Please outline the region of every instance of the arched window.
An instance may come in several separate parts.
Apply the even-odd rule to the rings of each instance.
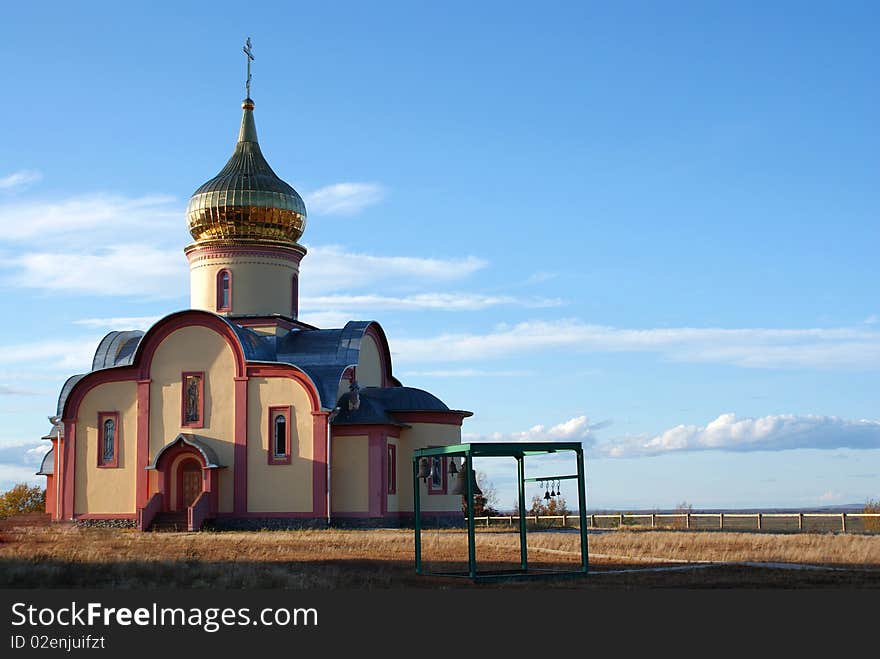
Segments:
[[[99,412],[98,417],[98,425],[97,467],[118,467],[119,443],[119,416],[118,412]]]
[[[115,422],[113,418],[108,418],[104,421],[103,434],[103,440],[102,444],[103,448],[103,462],[107,463],[113,460],[115,453]]]
[[[285,456],[287,453],[286,419],[284,414],[277,414],[274,421],[274,446],[275,456],[278,457]]]
[[[217,277],[217,283],[216,290],[217,294],[216,307],[217,311],[231,311],[231,272],[225,269],[218,272]]]
[[[274,406],[269,408],[268,439],[268,464],[290,464],[292,451],[291,444],[292,406]]]
[[[292,277],[292,286],[291,290],[292,294],[291,301],[291,316],[294,320],[298,318],[298,274],[294,274]]]

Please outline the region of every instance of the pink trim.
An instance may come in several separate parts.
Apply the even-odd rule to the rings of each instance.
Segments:
[[[232,310],[232,272],[227,268],[223,268],[216,273],[216,297],[215,304],[217,312],[227,312]],[[223,304],[223,275],[227,276],[225,282],[228,294],[226,304]]]
[[[472,414],[459,411],[410,411],[398,412],[392,411],[391,413],[395,419],[403,423],[429,423],[461,426],[463,419]]]
[[[313,516],[328,517],[330,506],[330,495],[327,482],[327,437],[329,422],[329,412],[323,411],[312,411],[313,423]]]
[[[374,322],[368,325],[365,332],[365,336],[370,336],[375,342],[377,346],[380,358],[382,377],[382,387],[395,386],[401,385],[392,375],[392,367],[390,350],[387,339],[381,326]]]
[[[156,492],[150,499],[145,506],[138,507],[137,518],[137,527],[139,531],[144,531],[148,529],[152,523],[156,515],[163,510],[164,506],[163,502],[164,498],[162,493]]]
[[[137,513],[84,513],[74,515],[72,519],[79,520],[103,520],[116,519],[137,520]]]
[[[200,480],[202,480],[202,492],[196,496],[195,502],[204,491],[204,479],[202,476],[202,466],[199,461],[192,457],[187,457],[178,462],[176,469],[176,510],[184,510],[193,504],[185,504],[184,500],[183,481],[185,471],[198,471],[200,474]],[[186,469],[187,464],[195,464],[196,469]]]
[[[399,438],[399,426],[359,424],[359,425],[334,426],[332,430],[332,437],[357,436],[366,436],[368,447],[368,507],[369,513],[364,515],[371,517],[381,517],[387,510],[388,482],[388,448],[387,437]],[[333,515],[339,514],[336,510]]]
[[[441,471],[441,485],[438,489],[433,486],[433,479],[429,478],[427,482],[427,493],[430,495],[443,495],[447,494],[448,487],[447,476],[447,462],[444,458],[444,456],[439,456],[430,459],[435,460],[439,463]]]
[[[233,353],[236,367],[235,376],[244,376],[246,368],[246,359],[236,334],[229,322],[213,313],[197,310],[187,310],[172,314],[159,321],[150,328],[139,344],[135,356],[134,363],[139,365],[137,379],[145,379],[149,378],[152,359],[155,351],[164,339],[177,330],[185,327],[198,326],[205,327],[213,330],[225,338]],[[84,381],[89,380],[89,374],[75,386],[70,396],[82,386]],[[132,367],[120,367],[120,372]],[[71,402],[69,397],[66,409],[70,406]],[[118,369],[107,369],[114,371]],[[96,371],[99,373],[107,371]]]
[[[291,464],[291,447],[290,436],[291,420],[293,419],[292,406],[270,406],[268,410],[268,430],[267,463],[270,465],[287,465]],[[276,455],[275,450],[275,418],[279,412],[282,413],[285,419],[285,453],[282,455]]]
[[[182,372],[180,393],[181,403],[181,427],[192,428],[205,428],[204,408],[205,374],[203,370],[197,372]],[[187,421],[186,417],[187,389],[187,377],[198,377],[198,421]]]
[[[182,495],[180,484],[182,477],[182,466],[190,459],[194,459],[198,464],[202,472],[202,490],[211,494],[211,511],[217,513],[219,498],[219,485],[218,468],[208,468],[202,453],[179,439],[166,448],[162,453],[156,465],[158,488],[158,492],[163,493],[165,510],[179,509]],[[171,495],[171,485],[173,477],[177,491],[173,501]],[[185,456],[180,460],[176,459],[181,456]]]
[[[340,426],[334,425],[332,429],[332,437],[363,435],[368,436],[374,432],[378,431],[390,437],[399,438],[400,432],[400,427],[392,425],[382,424],[353,424]]]
[[[295,380],[302,385],[309,397],[313,419],[312,456],[313,476],[313,517],[326,517],[328,510],[327,469],[327,428],[329,412],[322,410],[317,390],[311,380],[300,370],[290,365],[280,364],[264,364],[248,366],[246,370],[248,377],[283,377]]]
[[[75,420],[66,420],[63,443],[64,447],[63,455],[62,488],[62,510],[61,514],[63,519],[73,519],[75,502],[74,491],[75,461],[76,425]]]
[[[277,377],[284,377],[296,380],[302,384],[309,395],[312,411],[321,410],[320,400],[318,396],[317,390],[311,380],[301,371],[295,367],[288,364],[278,363],[247,365],[247,377],[264,377],[268,378]]]
[[[74,498],[76,423],[79,407],[83,399],[94,387],[111,382],[134,381],[148,383],[153,355],[164,339],[177,330],[189,326],[199,326],[212,329],[226,340],[234,356],[237,377],[245,376],[246,368],[246,359],[236,335],[229,323],[214,314],[198,310],[186,310],[169,315],[152,326],[139,343],[132,365],[99,370],[85,375],[72,389],[65,403],[62,418],[65,428],[65,438],[58,453],[61,459],[57,473],[61,479],[61,519],[73,519]],[[138,468],[147,466],[149,447],[149,388],[145,392],[138,390]],[[144,483],[136,489],[138,502],[146,504],[148,475],[144,469]],[[308,391],[313,392],[315,387],[310,386]]]
[[[245,519],[262,518],[283,518],[298,519],[305,518],[309,519],[320,518],[324,518],[324,515],[317,514],[313,511],[291,512],[249,512],[243,513],[216,513],[214,516],[219,519],[234,519],[241,518]]]
[[[149,463],[150,403],[150,388],[151,380],[138,380],[137,389],[136,472],[135,476],[136,482],[136,506],[139,510],[147,505],[149,496],[149,473],[145,470]]]
[[[233,510],[237,513],[244,513],[247,509],[247,401],[248,377],[236,377],[234,387],[234,462],[233,485]]]
[[[388,495],[397,495],[397,445],[393,444],[387,444],[387,449],[388,453],[387,458],[387,485],[388,483],[387,492]]]
[[[98,435],[97,468],[118,468],[119,462],[119,455],[121,448],[121,430],[118,411],[110,412],[98,412]],[[107,419],[112,419],[114,422],[114,436],[113,459],[107,462],[103,461],[104,424]]]
[[[385,476],[385,470],[387,466],[387,445],[384,433],[380,431],[373,431],[369,436],[368,454],[369,458],[368,496],[369,500],[369,510],[372,516],[378,517],[382,515],[387,507],[387,488]]]
[[[359,519],[376,517],[369,512],[359,511],[353,512],[334,512],[334,518],[339,518],[343,519],[350,518],[355,518]],[[423,517],[430,516],[457,516],[461,518],[462,514],[460,510],[448,511],[423,511],[422,512]],[[384,518],[393,518],[410,517],[414,515],[413,511],[387,511],[381,516]]]
[[[288,247],[261,245],[194,245],[185,248],[185,253],[190,264],[207,259],[250,256],[269,258],[290,261],[299,264],[306,253],[306,249],[298,245]]]

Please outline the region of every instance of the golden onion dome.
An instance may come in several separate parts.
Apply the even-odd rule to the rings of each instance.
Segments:
[[[190,199],[187,210],[188,229],[196,242],[296,243],[304,231],[306,222],[306,209],[302,198],[291,186],[277,176],[264,158],[258,142],[253,114],[254,102],[247,97],[242,104],[243,114],[238,141],[230,159],[219,173],[196,190]]]

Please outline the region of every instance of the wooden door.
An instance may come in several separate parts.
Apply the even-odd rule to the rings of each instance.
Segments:
[[[186,508],[193,504],[202,491],[202,478],[201,469],[197,467],[187,465],[183,468],[182,487],[182,507]]]

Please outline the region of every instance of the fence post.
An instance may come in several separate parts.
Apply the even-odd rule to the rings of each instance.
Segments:
[[[763,517],[762,513],[758,513],[757,516],[757,528],[758,530],[762,530],[762,517]]]
[[[686,529],[690,529],[691,527],[691,515],[690,513],[686,513]]]
[[[798,529],[799,531],[803,531],[804,527],[804,514],[799,512],[798,517]]]
[[[491,518],[488,514],[486,517],[486,527],[488,528],[490,525],[490,520]]]
[[[723,513],[719,513],[719,529],[722,530],[724,529],[724,513],[722,512]]]
[[[845,513],[841,513],[842,530],[845,534],[847,531],[847,514]]]
[[[651,527],[652,529],[656,527],[656,516],[653,512],[651,515]]]
[[[562,519],[562,527],[565,528],[566,526],[566,519],[567,515],[564,513],[563,512]]]
[[[619,528],[622,528],[624,525],[624,514],[622,513],[620,513],[619,518]]]
[[[594,528],[596,527],[596,517],[595,513],[590,515],[590,526]]]

